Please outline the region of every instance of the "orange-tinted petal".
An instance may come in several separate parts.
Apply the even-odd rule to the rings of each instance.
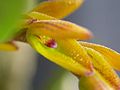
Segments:
[[[60,19],[68,15],[78,8],[83,2],[83,0],[50,0],[48,1],[42,2],[42,3],[32,10],[33,11],[34,11],[46,14],[53,17]]]
[[[120,71],[120,54],[117,52],[111,49],[101,45],[90,43],[84,42],[80,42],[80,44],[86,47],[88,47],[94,49],[99,52],[104,56],[107,61],[107,62],[111,64],[113,68]]]
[[[43,35],[48,36],[54,38],[63,39],[67,38],[66,39],[68,38],[69,39],[74,39],[85,40],[91,38],[92,36],[91,32],[89,31],[85,28],[69,22],[60,20],[39,20],[35,21],[29,24],[28,25],[27,27],[32,34],[39,35]]]

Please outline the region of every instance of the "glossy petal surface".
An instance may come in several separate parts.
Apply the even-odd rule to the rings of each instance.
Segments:
[[[107,62],[103,56],[98,52],[90,48],[86,47],[85,48],[87,51],[89,55],[92,59],[93,64],[95,69],[109,82],[112,86],[118,90],[120,89],[120,81],[119,77],[109,64],[108,62],[107,64]]]
[[[40,38],[37,37],[29,34],[27,37],[28,42],[32,45],[32,47],[36,50],[42,55],[51,61],[59,65],[75,74],[80,76],[83,75],[87,75],[89,73],[87,69],[77,62],[70,57],[65,55],[64,53],[61,53],[55,49],[51,48],[48,47],[41,43],[41,42]]]
[[[68,40],[64,39],[66,40],[57,40],[58,46],[58,50],[64,53],[74,59],[74,60],[82,65],[87,68],[90,72],[89,74],[92,74],[93,73],[93,69],[91,61],[91,59],[87,54],[87,53],[83,47],[84,46],[82,46],[75,40]]]
[[[43,2],[39,5],[37,5],[39,6],[35,8],[31,11],[34,11],[46,14],[53,17],[60,19],[66,16],[67,16],[78,8],[83,2],[83,0],[51,0]]]
[[[27,25],[26,28],[28,28],[32,34],[39,35],[43,35],[58,39],[65,39],[69,38],[70,39],[74,39],[85,40],[91,38],[92,36],[91,32],[89,31],[85,28],[69,22],[60,20],[37,20],[35,21],[34,21]]]
[[[107,62],[111,64],[114,69],[115,67],[115,69],[120,71],[120,54],[117,52],[111,49],[101,45],[90,43],[84,42],[80,42],[80,44],[86,47],[88,47],[94,49],[102,54],[107,61]]]
[[[43,20],[55,20],[57,18],[52,17],[42,13],[38,12],[32,12],[28,13],[25,17],[27,18],[25,19],[30,19]]]

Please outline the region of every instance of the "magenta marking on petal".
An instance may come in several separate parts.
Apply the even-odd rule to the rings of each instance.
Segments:
[[[56,48],[57,46],[57,42],[56,44],[55,40],[52,39],[48,41],[44,44],[47,46],[51,48]]]
[[[88,72],[84,74],[87,76],[93,76],[94,74],[94,72]]]
[[[91,65],[91,71],[85,73],[86,76],[91,76],[95,74],[93,69],[93,65]]]

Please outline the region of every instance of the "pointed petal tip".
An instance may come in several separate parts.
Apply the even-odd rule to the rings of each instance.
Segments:
[[[93,33],[90,31],[88,29],[86,33],[85,31],[86,37],[86,39],[89,39],[94,38]]]
[[[77,31],[76,29],[77,33],[74,37],[77,37],[75,38],[73,39],[82,40],[88,40],[94,38],[94,36],[92,32],[88,29],[81,26],[80,25]]]

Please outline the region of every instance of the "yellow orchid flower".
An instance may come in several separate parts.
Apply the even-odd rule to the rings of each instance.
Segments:
[[[17,40],[24,41],[30,44],[37,52],[41,54],[49,60],[57,64],[71,72],[77,76],[80,80],[79,84],[80,90],[120,90],[120,81],[119,77],[113,69],[120,70],[120,54],[106,47],[100,45],[88,43],[86,42],[77,41],[80,40],[86,40],[92,38],[92,34],[88,29],[81,26],[79,26],[70,22],[62,20],[58,20],[68,15],[79,7],[83,2],[83,0],[49,0],[43,2],[37,7],[25,15],[24,19],[24,23],[20,26],[22,26],[20,33],[20,37],[17,37]],[[0,50],[8,48],[12,49],[14,47],[7,46],[0,44]],[[5,48],[2,47],[7,47]]]

